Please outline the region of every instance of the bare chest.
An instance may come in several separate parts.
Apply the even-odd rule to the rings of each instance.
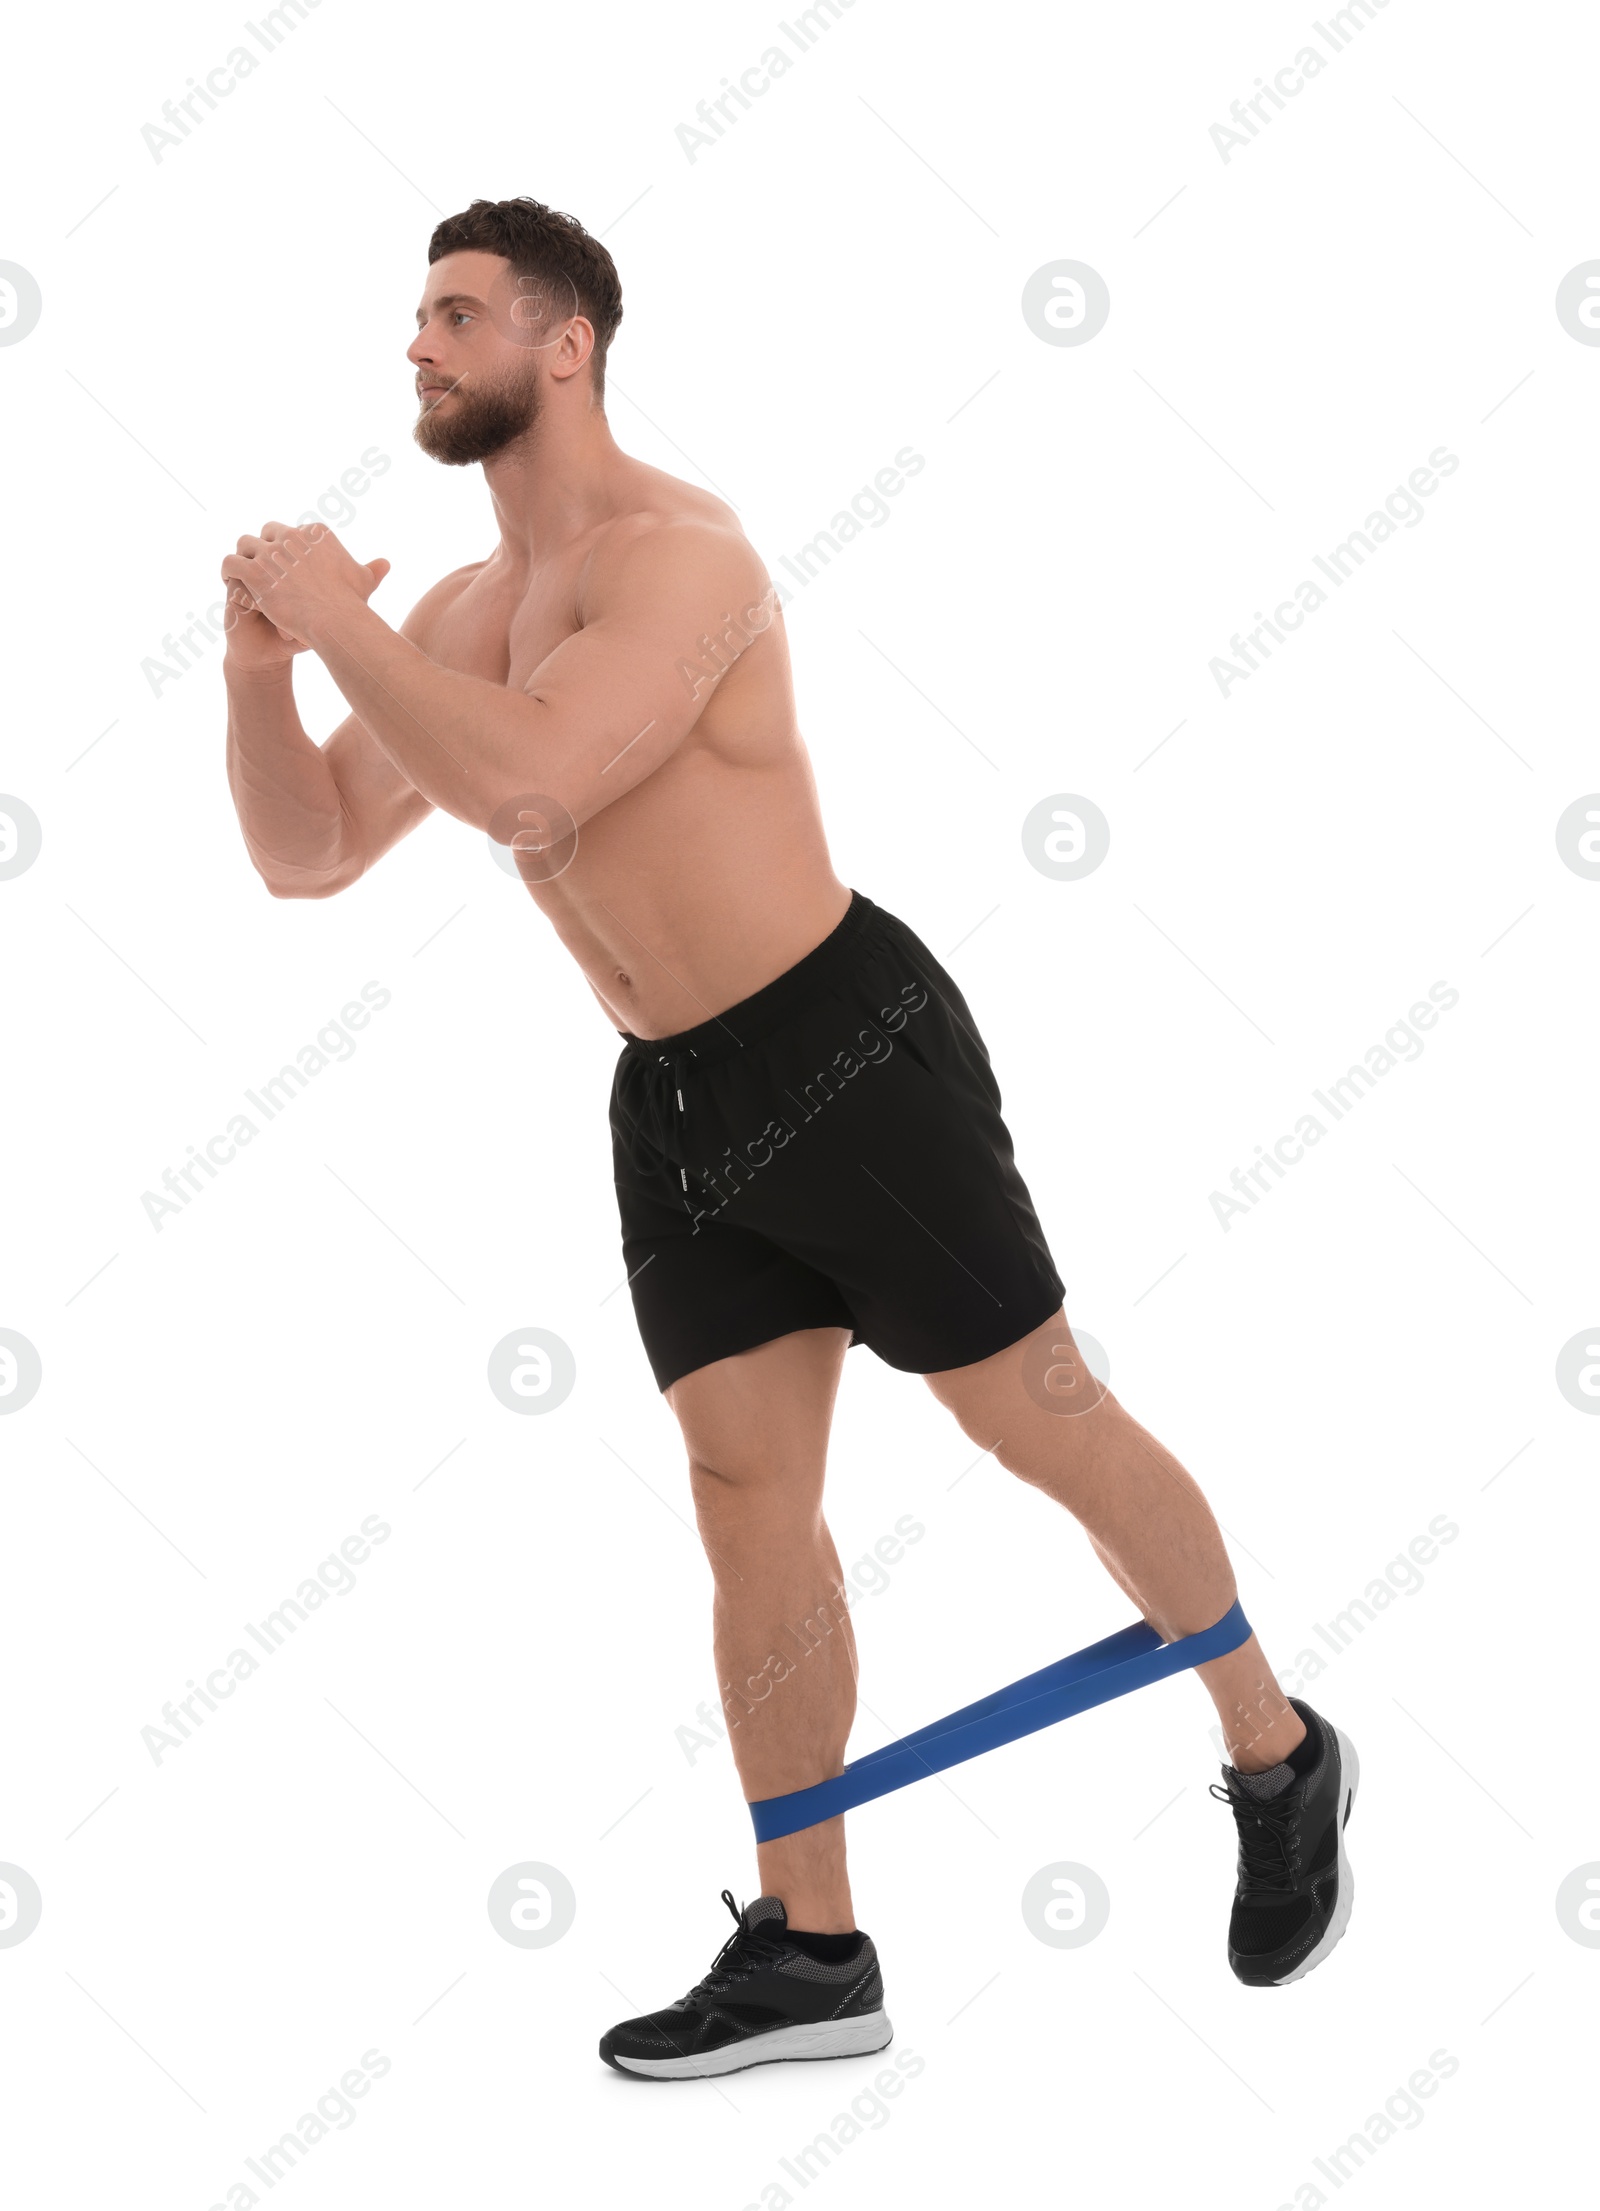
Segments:
[[[516,581],[495,574],[492,563],[470,580],[451,605],[437,616],[428,643],[429,657],[445,666],[513,690],[522,687],[542,661],[580,627],[576,611],[577,561],[559,563]]]

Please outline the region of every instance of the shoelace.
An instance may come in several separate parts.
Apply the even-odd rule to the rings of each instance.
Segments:
[[[736,1928],[714,1960],[711,1969],[681,2001],[686,2006],[694,2006],[701,1998],[726,1992],[735,1978],[769,1964],[778,1964],[785,1952],[785,1946],[776,1922],[764,1922],[748,1929],[731,1892],[724,1890],[721,1894],[736,1922]]]
[[[1276,1797],[1260,1801],[1213,1782],[1208,1792],[1233,1807],[1238,1830],[1240,1879],[1248,1889],[1281,1891],[1295,1886],[1298,1869],[1297,1828],[1302,1807],[1293,1786]]]

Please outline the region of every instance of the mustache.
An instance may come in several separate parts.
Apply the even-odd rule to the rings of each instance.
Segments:
[[[464,374],[460,377],[446,382],[444,388],[436,399],[426,405],[422,411],[424,415],[431,412],[443,399],[462,386],[470,379]],[[421,399],[423,388],[423,377],[419,374],[415,381],[415,387],[418,398]]]

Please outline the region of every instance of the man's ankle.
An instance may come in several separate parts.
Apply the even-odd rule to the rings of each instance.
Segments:
[[[786,1919],[790,1931],[830,1936],[851,1935],[858,1931],[853,1914],[848,1908],[829,1910],[803,1901],[792,1907],[784,1898]]]
[[[1308,1730],[1305,1723],[1290,1705],[1277,1718],[1247,1740],[1230,1747],[1230,1761],[1236,1771],[1243,1773],[1260,1773],[1286,1761],[1307,1738]]]

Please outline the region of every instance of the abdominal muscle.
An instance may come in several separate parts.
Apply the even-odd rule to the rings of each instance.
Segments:
[[[577,962],[614,1027],[647,1039],[675,1034],[725,1011],[792,966],[826,937],[843,916],[851,895],[831,865],[807,756],[798,734],[749,746],[745,755],[698,726],[677,753],[642,784],[581,826],[571,862],[549,881],[528,880],[531,894]]]

